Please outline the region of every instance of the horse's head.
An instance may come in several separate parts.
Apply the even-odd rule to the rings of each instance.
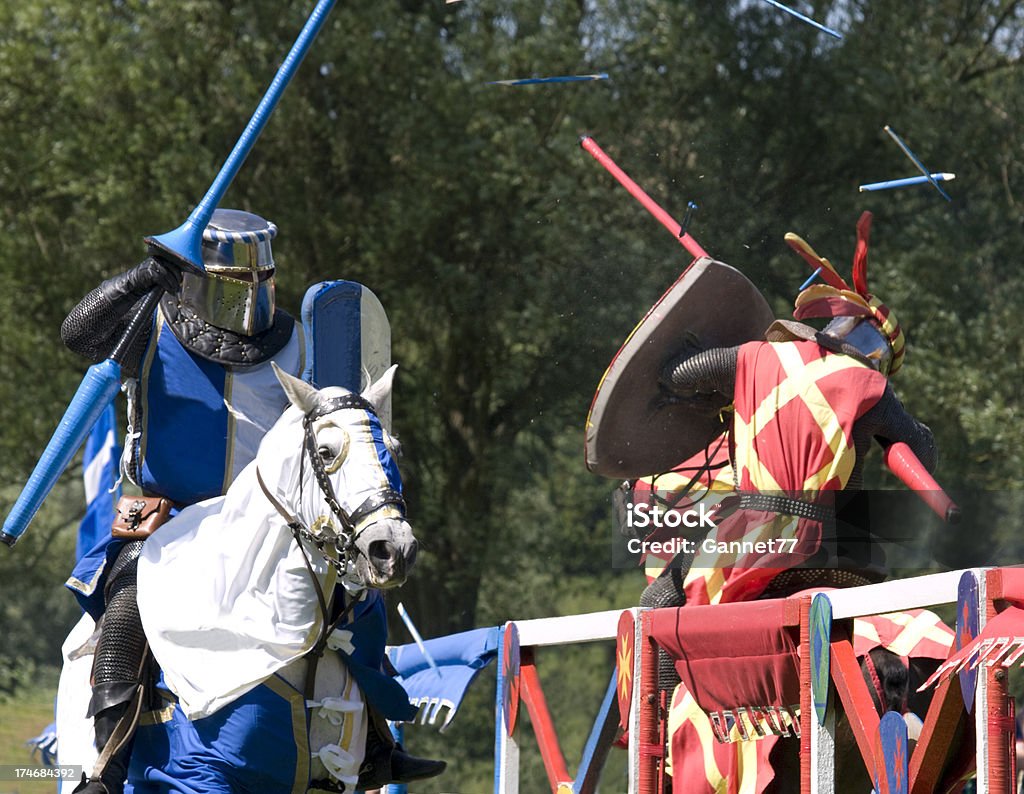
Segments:
[[[418,545],[405,515],[405,505],[401,495],[401,481],[396,461],[397,443],[381,425],[377,412],[390,393],[395,366],[359,396],[339,387],[319,389],[274,367],[275,371],[293,407],[291,427],[302,424],[301,452],[296,466],[282,466],[283,479],[292,481],[296,495],[285,508],[303,536],[317,545],[323,554],[341,571],[347,584],[382,589],[402,585],[415,561]],[[278,493],[288,493],[279,483]]]

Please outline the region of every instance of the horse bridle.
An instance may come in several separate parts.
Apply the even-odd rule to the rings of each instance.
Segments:
[[[334,397],[322,397],[316,406],[303,416],[304,446],[303,464],[307,458],[311,470],[329,508],[342,527],[333,544],[339,553],[337,559],[323,553],[328,538],[316,533],[287,511],[265,485],[257,468],[257,478],[264,493],[287,523],[297,540],[301,537],[316,546],[323,556],[342,576],[346,575],[356,555],[362,553],[355,544],[362,529],[360,525],[365,518],[387,505],[395,506],[404,519],[406,504],[401,493],[390,487],[380,489],[365,499],[362,504],[350,513],[341,506],[319,454],[313,425],[316,420],[340,410],[352,408],[366,411],[379,420],[375,407],[363,397],[352,393]],[[300,464],[300,499],[305,466]]]
[[[290,514],[265,484],[257,466],[256,473],[258,482],[265,495],[287,524],[295,539],[312,582],[323,619],[318,637],[309,652],[304,685],[304,697],[308,701],[313,699],[318,662],[328,645],[328,641],[336,627],[342,624],[360,601],[356,598],[347,598],[344,607],[331,619],[334,594],[325,594],[301,541],[305,539],[314,545],[326,561],[335,568],[341,578],[346,577],[356,554],[361,553],[355,545],[363,519],[385,506],[394,504],[404,519],[406,509],[405,500],[399,492],[389,487],[383,488],[372,494],[351,513],[346,512],[339,502],[318,451],[313,425],[317,419],[339,410],[350,408],[363,410],[379,420],[376,410],[370,402],[358,395],[349,393],[338,397],[320,398],[316,407],[303,416],[304,454],[300,461],[299,486],[300,500],[303,488],[304,462],[308,457],[313,474],[329,508],[341,524],[342,530],[333,541],[338,558],[330,556],[323,551],[328,539],[305,526],[299,518]]]

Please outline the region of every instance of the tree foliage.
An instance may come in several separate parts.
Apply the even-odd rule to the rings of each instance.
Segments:
[[[910,409],[934,428],[943,455],[937,478],[951,487],[1010,492],[970,537],[1003,555],[1017,556],[1024,433],[1021,412],[1024,279],[1018,262],[1024,243],[1023,83],[1024,3],[1007,0],[815,0],[812,16],[843,30],[837,41],[763,3],[649,0],[464,0],[384,0],[338,5],[224,202],[275,219],[280,301],[294,311],[308,283],[337,276],[362,281],[379,295],[390,315],[399,374],[394,411],[413,519],[426,548],[419,571],[401,595],[426,635],[566,608],[567,582],[621,595],[624,573],[610,571],[610,484],[583,470],[582,432],[589,400],[605,366],[631,328],[689,261],[684,252],[576,143],[587,132],[669,211],[681,215],[688,199],[701,205],[690,230],[713,255],[744,270],[784,317],[807,268],[781,241],[792,229],[847,272],[860,210],[875,212],[869,282],[897,312],[910,337],[907,366],[894,384]],[[27,0],[0,8],[0,274],[0,469],[5,509],[41,451],[85,365],[61,349],[57,331],[63,315],[88,288],[143,257],[142,236],[176,227],[205,190],[300,27],[309,3],[217,0],[74,2]],[[930,188],[858,194],[857,184],[916,173],[882,128],[888,123],[934,171],[956,171],[949,204]],[[68,508],[41,514],[25,545],[71,533],[77,492],[69,476],[54,499]],[[514,88],[486,84],[499,78],[609,72],[608,82]],[[28,576],[21,545],[1,561],[5,582]],[[67,558],[49,553],[47,575],[57,587]],[[894,482],[873,465],[872,484]],[[4,628],[30,618],[4,612]]]

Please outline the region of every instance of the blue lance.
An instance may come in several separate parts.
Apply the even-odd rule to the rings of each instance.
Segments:
[[[91,366],[87,371],[70,404],[0,530],[0,541],[12,547],[27,528],[48,494],[83,444],[99,415],[119,391],[123,359],[143,328],[148,324],[163,292],[157,286],[146,295],[133,315],[124,334],[107,359]],[[322,27],[336,0],[319,0],[244,130],[206,193],[181,226],[170,232],[145,238],[150,254],[164,257],[183,267],[203,272],[201,249],[203,231],[277,105],[280,98]]]

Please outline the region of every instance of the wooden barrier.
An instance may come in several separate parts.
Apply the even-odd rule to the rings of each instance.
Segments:
[[[783,624],[800,633],[800,690],[801,791],[807,794],[827,794],[835,790],[835,727],[838,708],[845,713],[868,772],[873,776],[890,774],[891,788],[918,794],[934,791],[950,758],[950,743],[970,704],[976,742],[977,794],[1010,794],[1013,777],[1013,710],[1004,667],[981,665],[972,689],[952,678],[937,685],[917,743],[911,753],[895,719],[878,717],[852,647],[852,619],[959,602],[958,613],[973,611],[978,616],[971,632],[958,628],[965,643],[995,615],[1005,594],[1002,569],[971,569],[789,598],[784,603]],[[529,712],[552,794],[592,793],[621,723],[628,729],[628,794],[661,794],[665,786],[666,708],[658,699],[658,646],[651,633],[655,610],[635,608],[553,618],[508,622],[501,627],[495,701],[495,794],[519,794],[519,705]],[[536,648],[612,640],[617,641],[617,661],[575,775],[570,774],[543,691],[535,657]],[[715,619],[719,606],[685,607],[687,625]]]
[[[889,771],[892,779],[908,781],[911,794],[935,791],[944,764],[950,759],[950,740],[960,720],[965,718],[965,703],[956,680],[947,680],[936,688],[920,737],[912,753],[884,748],[907,746],[889,737],[883,747],[879,732],[892,734],[893,720],[879,720],[853,651],[851,619],[958,602],[959,591],[961,609],[974,598],[981,628],[996,612],[996,602],[1003,596],[1000,569],[977,569],[944,573],[787,599],[784,626],[800,627],[800,691],[801,791],[807,794],[824,794],[835,791],[835,720],[838,705],[845,711],[866,766],[874,778]],[[640,651],[635,662],[630,726],[632,759],[637,771],[630,776],[630,794],[657,794],[662,791],[664,732],[657,696],[658,646],[650,634],[654,611],[640,610],[633,642]],[[1006,691],[1006,669],[985,667],[980,672],[973,702],[979,794],[1011,794],[1013,746],[1012,703]],[[715,606],[684,607],[690,626],[714,617]],[[974,583],[973,596],[965,600],[961,581]],[[814,668],[821,681],[812,688]]]

